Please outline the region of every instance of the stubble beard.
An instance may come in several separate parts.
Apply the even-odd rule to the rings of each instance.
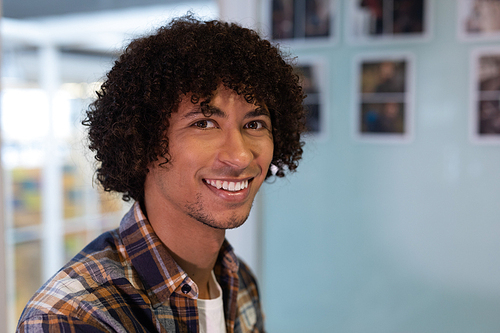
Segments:
[[[251,209],[249,209],[247,213],[243,215],[239,215],[235,212],[230,216],[223,221],[216,219],[215,217],[208,213],[208,211],[203,205],[201,198],[201,194],[197,194],[195,203],[187,203],[185,207],[188,215],[192,218],[205,225],[215,229],[225,230],[226,229],[233,229],[238,227],[242,225],[248,218]]]

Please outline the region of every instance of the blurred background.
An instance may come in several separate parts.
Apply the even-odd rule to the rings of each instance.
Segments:
[[[132,0],[3,0],[1,25],[1,131],[0,332],[13,332],[24,305],[39,286],[85,245],[103,231],[116,227],[129,205],[93,185],[94,157],[85,149],[85,134],[80,122],[102,79],[128,41],[190,11],[202,19],[223,18],[255,29],[296,59],[294,66],[307,93],[308,129],[303,159],[296,174],[264,184],[249,221],[241,228],[227,233],[237,252],[258,274],[268,332],[500,332],[500,33],[500,0]]]

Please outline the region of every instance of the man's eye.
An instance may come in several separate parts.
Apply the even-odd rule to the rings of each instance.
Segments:
[[[262,122],[258,121],[252,121],[248,123],[247,123],[245,127],[249,129],[253,129],[256,130],[264,128],[264,124]]]
[[[204,129],[211,128],[215,128],[216,126],[215,122],[211,120],[205,119],[203,120],[201,120],[194,123],[193,126]]]

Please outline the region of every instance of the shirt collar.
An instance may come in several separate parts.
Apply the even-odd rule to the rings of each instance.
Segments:
[[[187,275],[181,267],[177,264],[168,251],[166,247],[157,236],[149,222],[141,210],[140,205],[136,202],[122,220],[119,228],[120,234],[128,256],[134,268],[137,272],[141,280],[152,303],[155,308],[167,301],[173,292],[179,293],[191,298],[198,298],[198,289],[196,285]],[[221,248],[216,264],[216,266],[223,266],[216,270],[224,274],[237,273],[239,267],[239,263],[230,244],[225,240]],[[186,284],[190,286],[190,291],[186,293],[182,291],[182,287]]]

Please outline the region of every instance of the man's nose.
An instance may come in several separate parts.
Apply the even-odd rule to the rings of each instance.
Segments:
[[[232,130],[225,135],[220,147],[219,156],[219,160],[223,163],[239,169],[244,169],[250,164],[254,157],[254,153],[251,147],[251,144],[248,139],[243,134],[240,130]]]

